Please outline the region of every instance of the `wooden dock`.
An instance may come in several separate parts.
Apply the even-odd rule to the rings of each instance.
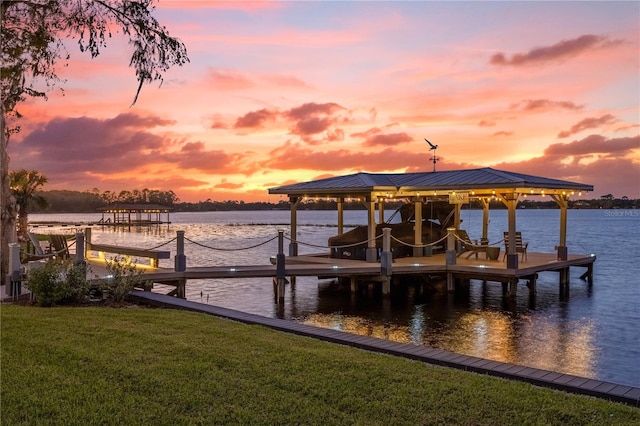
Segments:
[[[505,261],[484,259],[481,253],[478,258],[457,258],[455,264],[447,264],[445,254],[436,254],[432,256],[398,258],[393,261],[391,275],[383,271],[380,262],[370,262],[332,258],[325,255],[303,255],[285,258],[284,276],[293,277],[316,276],[320,278],[342,278],[351,280],[352,291],[356,291],[359,282],[391,281],[392,276],[396,283],[401,282],[403,276],[412,275],[439,276],[447,280],[447,290],[454,291],[456,283],[462,280],[476,280],[497,282],[502,283],[505,296],[515,297],[519,280],[526,280],[528,291],[535,296],[535,285],[538,273],[549,271],[559,272],[559,289],[568,288],[570,267],[586,268],[580,276],[591,283],[593,267],[596,257],[592,255],[569,255],[566,260],[558,260],[556,253],[537,253],[533,252],[528,254],[528,259],[520,263],[520,269],[509,269]],[[233,265],[202,267],[188,267],[183,271],[175,271],[169,268],[159,268],[148,266],[141,266],[146,281],[176,287],[170,294],[184,298],[188,279],[270,278],[277,279],[277,265],[265,264],[263,265]],[[100,275],[104,262],[93,258],[90,262],[94,273]]]

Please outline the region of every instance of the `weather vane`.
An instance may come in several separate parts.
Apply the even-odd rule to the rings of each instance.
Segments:
[[[433,156],[431,159],[431,160],[433,163],[433,172],[436,172],[436,162],[440,159],[436,157],[436,151],[438,147],[438,145],[435,145],[425,138],[424,139],[430,146],[430,150],[433,151]]]

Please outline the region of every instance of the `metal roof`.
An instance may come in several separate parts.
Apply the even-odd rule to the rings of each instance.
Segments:
[[[117,203],[106,206],[97,208],[96,211],[109,212],[149,212],[149,211],[153,212],[157,211],[166,212],[174,210],[174,207],[165,206],[157,204],[129,203]]]
[[[503,192],[512,192],[529,190],[533,193],[556,193],[560,191],[593,191],[593,186],[579,183],[487,168],[431,172],[378,174],[362,172],[354,174],[323,179],[270,188],[268,193],[273,194],[302,195],[307,196],[358,196],[376,193],[386,193],[390,196],[405,196],[410,193],[421,192],[425,194],[435,191],[442,193],[449,191],[475,191],[484,192],[496,190]]]

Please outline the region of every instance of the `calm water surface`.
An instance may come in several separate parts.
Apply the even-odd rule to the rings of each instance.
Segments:
[[[522,284],[514,303],[503,300],[500,283],[473,281],[467,294],[421,294],[412,286],[392,290],[391,299],[383,299],[377,291],[352,297],[348,288],[314,278],[298,278],[296,284],[287,286],[284,307],[274,301],[271,279],[213,280],[191,280],[187,286],[187,299],[266,316],[290,319],[313,325],[448,350],[460,353],[640,387],[640,266],[640,210],[569,210],[568,215],[568,245],[570,253],[596,254],[593,287],[580,279],[583,268],[572,268],[569,297],[560,298],[557,273],[541,273],[535,305],[530,304],[528,292]],[[279,228],[289,232],[289,211],[284,211],[179,213],[171,215],[172,224],[130,231],[94,228],[92,232],[94,242],[151,248],[173,239],[177,230],[184,230],[188,239],[201,245],[187,241],[185,245],[188,266],[269,264],[269,257],[277,253],[277,241],[259,245],[277,235]],[[559,225],[559,210],[518,210],[517,227],[529,243],[529,251],[552,252],[558,243]],[[336,234],[337,213],[330,211],[300,211],[298,215],[299,254],[322,252],[329,237]],[[56,215],[31,215],[31,221],[97,222],[101,215],[60,214]],[[500,241],[507,222],[505,210],[490,211],[489,239],[492,243]],[[463,227],[473,239],[481,236],[482,211],[462,211]],[[346,211],[345,224],[366,224],[366,213],[362,211]],[[36,232],[75,232],[72,228],[39,228]],[[175,242],[165,245],[175,256]],[[173,260],[164,260],[161,266],[173,267]]]

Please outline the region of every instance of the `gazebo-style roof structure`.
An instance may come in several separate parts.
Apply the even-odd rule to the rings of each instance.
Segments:
[[[341,197],[356,198],[364,196],[395,198],[404,198],[421,194],[425,196],[447,196],[455,191],[473,192],[475,196],[495,195],[496,191],[502,193],[509,192],[523,194],[539,195],[564,194],[568,192],[593,191],[593,186],[584,184],[488,168],[477,169],[429,172],[377,174],[362,172],[354,174],[298,183],[269,189],[269,194],[285,194],[291,196],[320,197]]]
[[[560,238],[558,248],[558,257],[566,256],[566,213],[569,197],[577,193],[593,191],[592,185],[488,168],[430,172],[400,173],[360,173],[286,185],[269,189],[269,194],[283,194],[289,197],[291,204],[291,227],[292,241],[290,247],[290,255],[297,255],[296,228],[296,209],[299,202],[305,197],[316,198],[336,198],[338,206],[338,233],[343,234],[343,203],[345,199],[360,199],[368,208],[369,240],[375,239],[375,211],[377,202],[381,224],[383,220],[384,200],[408,199],[415,204],[416,232],[416,244],[420,244],[422,203],[446,199],[456,207],[455,227],[459,229],[460,219],[460,207],[471,199],[477,199],[483,206],[483,240],[487,238],[489,200],[495,197],[506,205],[508,212],[510,249],[515,250],[516,207],[520,197],[533,196],[550,196],[559,206],[561,210]],[[518,269],[518,255],[514,252],[507,254],[507,263],[509,268]],[[375,245],[369,247],[373,257],[375,253]]]
[[[170,223],[169,214],[174,208],[157,204],[141,203],[116,203],[96,209],[102,213],[101,223],[113,225],[152,225],[166,223]],[[162,222],[161,215],[166,213],[166,222]],[[111,214],[112,218],[105,219],[105,214]]]

